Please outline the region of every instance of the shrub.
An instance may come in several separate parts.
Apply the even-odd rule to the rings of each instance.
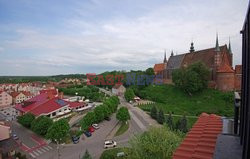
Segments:
[[[150,114],[153,119],[157,119],[157,110],[155,106],[154,105],[151,109]]]
[[[162,109],[161,109],[158,114],[157,121],[159,124],[163,124],[165,120],[164,114]]]

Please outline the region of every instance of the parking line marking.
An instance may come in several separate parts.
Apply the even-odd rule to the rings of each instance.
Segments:
[[[52,150],[53,148],[52,147],[48,145],[47,147]]]
[[[42,148],[44,147],[41,147],[40,150],[44,152],[45,152],[47,151]]]
[[[32,153],[28,153],[30,154],[32,158],[36,158],[36,156]]]
[[[38,148],[36,151],[41,154],[44,152],[41,152]]]
[[[31,152],[33,153],[37,156],[41,155],[35,151]]]
[[[42,147],[48,151],[51,150],[47,147]]]

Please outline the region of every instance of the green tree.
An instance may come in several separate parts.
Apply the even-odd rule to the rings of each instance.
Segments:
[[[39,117],[32,122],[31,127],[32,131],[33,131],[38,134],[43,136],[46,135],[47,132],[49,128],[53,123],[53,120],[46,116],[41,116]]]
[[[164,114],[162,110],[160,109],[159,113],[158,111],[157,121],[159,124],[163,124],[165,120]]]
[[[208,82],[209,71],[207,67],[201,62],[198,62],[191,65],[186,68],[176,69],[178,70],[173,71],[172,78],[173,76],[173,81],[175,85],[191,95],[193,93],[198,92],[206,88],[207,88]]]
[[[181,134],[170,131],[167,127],[162,127],[158,128],[150,128],[149,131],[145,132],[142,134],[131,139],[129,142],[131,148],[128,154],[128,158],[135,159],[153,159],[151,158],[160,159],[171,159],[174,151],[179,145],[182,140],[182,136]]]
[[[104,114],[104,118],[110,116],[111,115],[111,111],[107,105],[103,104],[102,106],[104,110],[103,112]]]
[[[35,116],[34,115],[30,113],[27,113],[23,115],[18,117],[19,118],[17,118],[19,123],[25,127],[30,128],[31,126],[31,124],[35,118]]]
[[[83,118],[81,121],[81,126],[83,130],[87,130],[91,124],[95,123],[96,121],[96,117],[94,112],[88,112]]]
[[[130,115],[127,108],[125,107],[121,107],[118,111],[116,115],[116,118],[120,121],[125,122],[130,119]]]
[[[145,73],[148,75],[156,75],[154,73],[154,69],[153,68],[150,68],[146,69]]]
[[[105,111],[103,106],[98,106],[94,109],[95,117],[96,120],[95,121],[99,123],[100,122],[104,119],[105,115],[104,112],[105,114],[104,110]]]
[[[124,95],[126,100],[126,101],[130,102],[129,101],[133,100],[133,99],[135,95],[133,89],[129,88],[128,88],[125,93]]]
[[[66,119],[61,119],[53,123],[51,127],[48,130],[47,135],[46,133],[46,138],[47,138],[53,141],[58,141],[60,142],[64,137],[68,135],[70,128],[70,127]]]
[[[92,159],[91,155],[89,154],[88,150],[86,150],[84,156],[83,155],[82,159]]]
[[[181,131],[185,133],[188,131],[187,126],[187,120],[185,115],[183,115],[183,117],[177,121],[176,125],[176,129]]]
[[[156,106],[154,106],[151,108],[150,115],[153,119],[157,119],[157,110]]]
[[[174,127],[172,115],[170,112],[166,119],[166,123],[168,127],[172,130],[174,129]]]

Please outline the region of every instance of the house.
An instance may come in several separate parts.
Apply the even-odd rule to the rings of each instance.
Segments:
[[[163,77],[165,80],[166,78],[166,71],[165,71],[167,68],[167,62],[166,55],[166,51],[165,51],[163,63],[155,64],[154,67],[154,71],[155,75],[159,75]]]
[[[0,141],[2,141],[10,138],[11,134],[10,136],[11,132],[11,129],[9,125],[2,121],[0,121],[0,133],[1,131],[0,136]]]
[[[38,95],[28,100],[16,105],[15,108],[19,113],[19,115],[22,115],[26,113],[31,113],[35,115],[36,117],[43,116],[41,115],[47,116],[53,119],[53,120],[57,120],[57,119],[62,117],[66,117],[70,115],[72,110],[77,110],[85,106],[85,103],[77,102],[71,102],[64,100],[53,94],[54,91],[50,91],[44,92],[42,90],[41,94]]]
[[[197,62],[201,62],[205,64],[210,71],[209,78],[209,87],[217,89],[224,91],[228,91],[239,90],[240,85],[241,81],[241,74],[238,70],[240,66],[237,66],[237,73],[233,68],[232,63],[233,65],[233,54],[231,49],[231,45],[230,40],[228,45],[219,46],[218,37],[217,35],[216,39],[216,43],[215,47],[207,49],[195,51],[193,41],[191,45],[189,52],[184,54],[174,55],[172,51],[170,58],[169,56],[168,62],[165,55],[164,62],[160,64],[156,64],[154,67],[155,74],[162,74],[165,83],[172,83],[172,74],[174,70],[188,67],[188,66]]]
[[[126,91],[126,89],[123,85],[119,84],[115,84],[112,88],[112,93],[116,95],[120,96],[124,95],[125,91]]]
[[[3,107],[8,106],[12,104],[12,99],[11,94],[10,96],[7,92],[3,91],[0,91],[0,108]]]
[[[10,94],[12,97],[14,105],[15,104],[20,103],[29,99],[33,97],[31,93],[26,91],[21,91],[23,92],[13,92]]]

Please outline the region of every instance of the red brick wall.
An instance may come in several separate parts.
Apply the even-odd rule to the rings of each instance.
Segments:
[[[217,79],[216,81],[217,85],[217,89],[218,89],[222,91],[233,91],[235,86],[235,77],[234,73],[217,73]]]
[[[241,81],[242,75],[240,74],[235,74],[235,90],[240,91],[241,89]]]

